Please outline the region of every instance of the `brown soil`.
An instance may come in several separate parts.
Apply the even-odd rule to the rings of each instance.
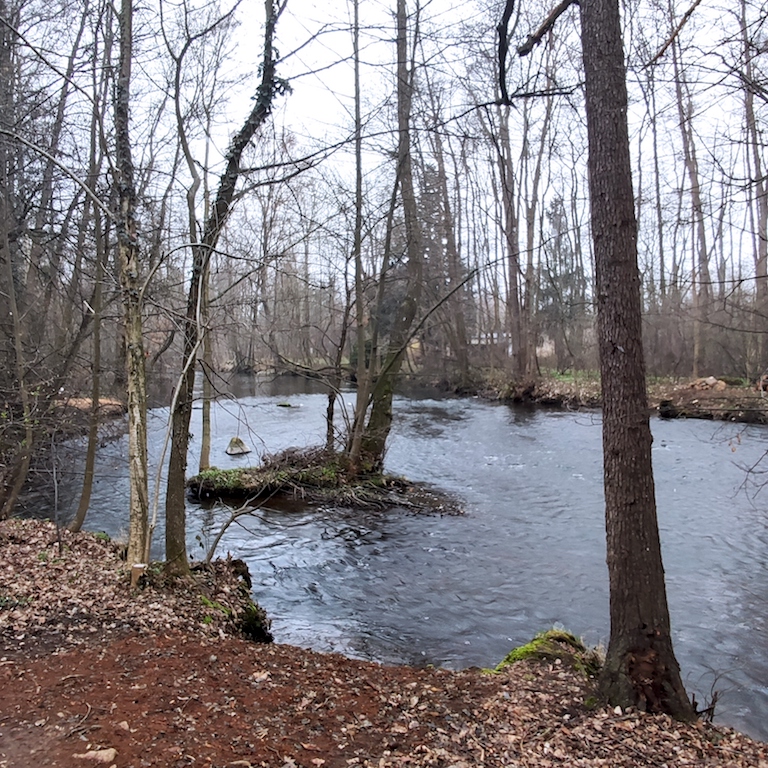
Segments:
[[[768,424],[768,396],[752,387],[738,386],[727,386],[721,389],[709,387],[696,380],[672,386],[661,384],[653,386],[649,389],[649,404],[662,415],[671,418],[692,418],[745,423]]]
[[[157,584],[132,593],[112,547],[86,534],[66,535],[60,551],[52,525],[10,520],[0,524],[0,762],[1,768],[117,766],[267,766],[276,768],[434,766],[442,768],[589,766],[720,766],[768,768],[768,746],[709,724],[683,725],[664,717],[585,706],[592,690],[589,679],[558,661],[517,663],[496,674],[383,666],[281,645],[257,645],[237,636],[231,614],[238,613],[242,590],[230,572],[203,576],[174,591]]]

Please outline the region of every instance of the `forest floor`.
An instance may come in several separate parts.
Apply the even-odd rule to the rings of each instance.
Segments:
[[[246,591],[225,563],[171,589],[159,579],[132,591],[116,546],[89,534],[61,534],[49,523],[13,520],[0,523],[0,768],[117,766],[188,766],[296,768],[405,767],[467,768],[634,767],[718,766],[768,768],[768,746],[729,730],[701,722],[689,726],[665,717],[596,706],[590,679],[560,661],[521,661],[493,675],[474,668],[458,672],[433,668],[389,667],[279,644],[255,644],[238,635],[235,618],[242,613]]]

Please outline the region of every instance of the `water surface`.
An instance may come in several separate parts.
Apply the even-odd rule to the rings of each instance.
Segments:
[[[229,529],[218,549],[246,559],[253,577],[255,598],[271,613],[276,640],[385,662],[488,667],[540,630],[560,624],[594,644],[608,640],[608,600],[604,545],[600,414],[522,409],[470,399],[398,398],[395,405],[395,429],[386,459],[387,470],[433,485],[462,499],[464,516],[417,515],[402,509],[379,511],[304,508],[299,505],[267,506]],[[720,691],[719,721],[768,740],[768,646],[766,622],[768,532],[762,497],[744,488],[745,471],[768,447],[768,430],[705,421],[652,421],[659,516],[675,645],[686,685],[703,703],[714,689]],[[260,454],[293,445],[314,445],[324,441],[325,396],[299,385],[268,394],[251,387],[238,399],[220,401],[214,410],[213,463],[225,468],[255,462]],[[122,439],[102,448],[89,526],[115,534],[124,531],[127,490]],[[190,551],[201,558],[228,512],[189,504]],[[155,462],[164,437],[167,408],[151,412],[150,437]],[[223,451],[236,433],[255,449],[248,458],[229,458]],[[61,507],[77,503],[62,481]],[[197,436],[193,442],[190,470],[196,469]]]

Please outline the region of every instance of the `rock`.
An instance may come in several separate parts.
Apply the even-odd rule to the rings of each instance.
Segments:
[[[226,453],[231,456],[244,455],[251,452],[251,450],[240,437],[233,437],[230,441],[228,448],[226,449]]]
[[[113,763],[117,755],[117,752],[115,748],[107,748],[109,749],[94,750],[90,750],[87,752],[73,755],[73,757],[77,759],[90,760],[99,763]]]

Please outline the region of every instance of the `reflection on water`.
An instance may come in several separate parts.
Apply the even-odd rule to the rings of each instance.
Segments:
[[[467,513],[462,516],[418,516],[404,510],[364,511],[304,508],[295,504],[269,505],[229,527],[218,553],[230,551],[249,562],[256,596],[273,618],[277,640],[389,662],[430,663],[453,667],[494,665],[513,646],[557,622],[594,643],[608,639],[607,571],[605,565],[599,414],[515,409],[470,399],[422,400],[400,398],[395,405],[395,430],[387,457],[388,470],[460,495]],[[661,530],[676,648],[687,686],[704,702],[713,687],[721,692],[719,720],[768,739],[768,636],[766,622],[768,526],[760,501],[738,491],[745,475],[735,462],[749,466],[768,446],[768,430],[757,428],[742,429],[739,441],[729,440],[738,430],[695,421],[654,422],[654,458]],[[256,390],[250,376],[230,383],[241,399],[221,399],[213,410],[213,462],[227,468],[255,460],[225,456],[228,439],[238,433],[259,455],[292,445],[313,445],[323,441],[325,397],[318,385],[295,379],[287,391],[277,382]],[[115,534],[124,529],[127,491],[124,469],[125,443],[115,442],[103,448],[89,526]],[[201,558],[228,515],[227,510],[189,505],[190,551]],[[167,409],[155,409],[149,422],[155,460],[164,435]],[[76,505],[76,482],[61,484],[62,505]],[[196,413],[190,470],[197,463],[199,409]]]

